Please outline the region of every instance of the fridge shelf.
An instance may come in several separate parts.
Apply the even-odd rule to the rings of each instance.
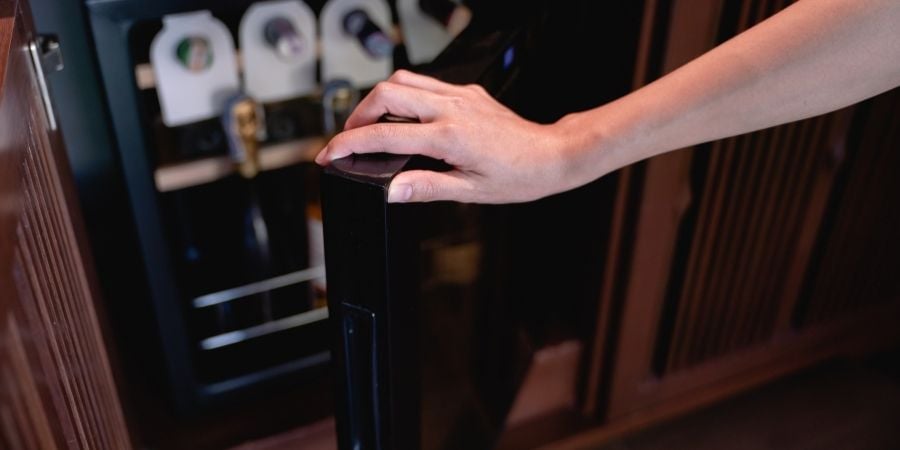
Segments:
[[[228,302],[238,299],[288,286],[305,282],[324,277],[325,273],[324,266],[316,266],[263,280],[224,290],[207,294],[197,297],[192,300],[192,307],[199,309]]]
[[[154,176],[156,188],[160,192],[168,192],[214,182],[233,174],[237,171],[234,161],[226,156],[216,156],[161,166],[155,170]],[[261,146],[259,154],[259,163],[262,171],[273,170],[304,162],[312,162],[319,151],[324,147],[327,142],[323,136],[316,136]]]
[[[312,310],[242,329],[224,333],[206,338],[200,341],[199,345],[202,350],[212,350],[224,347],[278,332],[307,325],[316,322],[327,319],[329,310],[325,307],[320,307]]]

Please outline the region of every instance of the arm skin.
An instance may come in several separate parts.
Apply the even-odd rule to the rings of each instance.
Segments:
[[[422,154],[444,160],[456,169],[445,173],[414,171],[399,174],[390,187],[389,202],[449,200],[484,203],[501,203],[527,201],[575,188],[632,163],[679,148],[752,131],[833,111],[900,85],[900,0],[801,0],[781,12],[656,81],[616,101],[588,111],[571,114],[550,125],[541,125],[522,119],[498,103],[477,86],[456,86],[401,70],[379,85],[362,101],[347,122],[344,132],[336,136],[316,158],[321,165],[353,153],[385,152]],[[418,118],[422,124],[375,124],[383,113]]]

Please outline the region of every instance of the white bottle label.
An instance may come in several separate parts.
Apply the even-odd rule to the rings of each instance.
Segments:
[[[392,30],[390,9],[387,3],[382,0],[331,0],[323,7],[320,17],[320,25],[322,37],[322,83],[343,78],[359,88],[369,87],[389,77],[393,69],[393,61],[391,56],[373,56],[356,37],[345,31],[345,19],[349,13],[362,9],[371,21],[382,30],[388,33]]]
[[[314,14],[307,4],[299,0],[278,0],[273,1],[254,3],[248,10],[242,19],[239,32],[241,49],[244,65],[245,90],[248,95],[261,102],[275,102],[307,95],[316,89],[316,51],[317,27]]]
[[[226,26],[205,10],[184,14],[168,15],[163,18],[163,28],[154,38],[151,44],[150,58],[154,72],[163,121],[168,127],[177,126],[212,118],[221,114],[227,100],[240,91],[233,40]]]

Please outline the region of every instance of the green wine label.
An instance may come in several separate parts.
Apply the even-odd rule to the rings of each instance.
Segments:
[[[192,36],[182,39],[178,44],[176,48],[176,57],[181,64],[191,72],[201,72],[211,66],[213,61],[213,54],[211,46],[208,40],[203,37]]]

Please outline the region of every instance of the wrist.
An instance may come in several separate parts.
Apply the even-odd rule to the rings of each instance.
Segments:
[[[605,106],[596,109],[566,115],[553,125],[560,138],[560,157],[564,162],[563,176],[569,188],[586,184],[628,164],[626,150],[632,140],[627,127],[619,126],[611,120]]]

